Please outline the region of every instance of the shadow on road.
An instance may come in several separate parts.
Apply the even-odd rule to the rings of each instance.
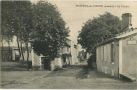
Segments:
[[[77,79],[94,79],[92,78],[99,79],[103,79],[103,80],[107,79],[118,80],[119,82],[119,79],[113,78],[110,76],[108,76],[104,74],[99,72],[95,69],[88,68],[87,65],[72,65],[74,66],[69,66],[65,68],[59,69],[51,72],[47,75],[42,78],[53,77],[73,77]]]
[[[89,69],[86,65],[81,68],[83,69],[79,71],[76,76],[76,79],[82,79],[90,77],[89,76]]]
[[[65,76],[70,77],[76,77],[76,79],[81,79],[88,78],[90,75],[91,70],[95,75],[94,71],[95,72],[97,71],[93,69],[90,69],[86,66],[88,65],[73,65],[60,69],[53,71],[46,76],[45,75],[45,79],[47,77],[53,77],[62,76],[67,77]]]

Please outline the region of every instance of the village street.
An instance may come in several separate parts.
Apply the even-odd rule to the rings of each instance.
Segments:
[[[120,89],[137,90],[137,13],[135,10],[137,9],[137,5],[134,1],[128,2],[123,1],[111,2],[104,2],[85,0],[30,0],[1,0],[1,26],[0,39],[1,43],[0,48],[0,87],[4,89]]]
[[[52,71],[3,71],[2,74],[2,79],[1,88],[20,88],[36,89],[40,88],[49,89],[85,89],[131,89],[129,90],[137,88],[137,82],[129,82],[116,79],[100,74],[94,70],[89,70],[89,73],[84,67],[86,66],[79,65],[77,66],[71,66],[62,70]]]

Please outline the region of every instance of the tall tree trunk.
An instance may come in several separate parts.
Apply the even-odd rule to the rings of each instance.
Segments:
[[[11,39],[9,34],[8,37],[8,58],[11,62],[11,52],[10,41]]]
[[[18,47],[20,55],[21,58],[21,55],[24,62],[24,56],[22,50],[22,42],[21,44],[19,38],[21,35],[21,31],[19,30],[17,34],[17,39]],[[21,27],[21,24],[19,22],[19,27]],[[19,17],[19,19],[20,19],[20,18]]]
[[[10,41],[8,41],[8,59],[11,60],[11,52],[10,45]]]
[[[1,54],[1,56],[2,62],[4,58],[2,57],[4,56],[3,53],[3,35],[1,35],[2,37],[2,41],[1,39],[2,43]]]
[[[22,46],[20,48],[23,61],[25,61],[23,52],[22,41],[20,45]]]
[[[26,43],[26,47],[27,53],[27,61],[29,61],[29,50],[28,43]]]
[[[19,53],[19,60],[21,56],[20,44],[19,43],[19,39],[17,35],[17,41]]]

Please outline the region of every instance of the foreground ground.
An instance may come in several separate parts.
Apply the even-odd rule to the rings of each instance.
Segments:
[[[100,74],[95,70],[91,70],[87,71],[84,67],[83,69],[84,66],[80,65],[76,66],[72,66],[62,69],[64,70],[52,71],[2,71],[2,78],[1,87],[4,88],[15,88],[26,89],[24,88],[31,89],[56,89],[54,88],[59,89],[131,89],[137,89],[137,82],[129,82],[120,80],[105,76],[105,75]]]

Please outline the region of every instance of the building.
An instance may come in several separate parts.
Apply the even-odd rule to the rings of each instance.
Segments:
[[[57,68],[61,68],[67,66],[72,65],[72,61],[71,48],[71,40],[67,39],[66,41],[66,45],[64,47],[60,48],[58,57],[57,57],[53,60],[50,62],[51,66],[51,70],[53,70]]]
[[[2,39],[2,45],[1,49],[2,57],[2,61],[10,61],[8,60],[13,61],[22,61],[23,57],[21,56],[19,59],[19,51],[17,41],[17,37],[15,36],[14,35],[12,39],[7,41],[8,40]],[[41,56],[36,55],[33,50],[29,42],[29,49],[28,47],[29,51],[29,59],[27,60],[32,61],[34,61],[41,58],[39,57]],[[24,57],[25,62],[27,59],[27,51],[24,43],[22,43],[22,49]],[[32,62],[33,66],[35,66],[35,63]],[[7,57],[7,53],[9,57],[10,55],[10,58]],[[4,37],[4,36],[5,35],[1,36]],[[21,44],[21,42],[18,43]]]
[[[11,40],[7,38],[7,39],[4,39],[6,36],[2,35],[2,46],[1,46],[2,61],[18,61],[20,59],[18,57],[19,56],[18,44],[17,44],[17,37],[16,36],[13,36],[13,38]],[[24,44],[22,46],[23,47],[23,52],[24,52],[24,48],[25,48]],[[7,53],[9,57],[7,57]],[[19,42],[20,44],[21,42]],[[22,57],[21,58],[22,59]],[[10,58],[9,57],[10,57]]]
[[[30,44],[29,42],[29,56],[28,60],[33,63],[32,64],[32,65],[34,69],[51,69],[52,65],[53,67],[53,62],[54,60],[54,67],[63,67],[63,66],[72,64],[71,49],[70,47],[71,43],[71,42],[68,38],[67,41],[67,45],[61,48],[60,47],[59,53],[60,53],[58,57],[57,57],[53,60],[52,61],[52,62],[48,62],[50,61],[46,60],[46,57],[42,55],[37,55],[34,51]],[[23,59],[22,55],[20,58],[19,55],[19,51],[17,41],[17,37],[15,36],[13,36],[12,41],[11,39],[8,43],[4,38],[2,41],[2,45],[1,49],[2,53],[2,60],[5,61],[9,60],[12,61],[22,61]],[[23,42],[22,45],[22,49],[24,57],[25,62],[27,59],[27,50]],[[10,57],[7,57],[7,53],[8,55]],[[18,43],[21,44],[21,42]]]
[[[127,31],[122,33],[118,35],[97,45],[96,50],[96,56],[97,70],[106,74],[116,77],[126,76],[127,77],[137,77],[137,29],[131,29],[127,26],[130,24],[131,20],[131,14],[127,13],[125,14],[123,14],[123,16],[124,18],[122,22],[124,23],[123,25],[124,29],[127,29]]]
[[[71,42],[71,48],[72,60],[71,65],[77,65],[79,63],[79,59],[78,54],[80,50],[80,48],[79,44],[77,44],[72,41]]]
[[[86,51],[82,50],[80,52],[79,50],[78,57],[80,62],[87,60],[87,55]]]
[[[67,42],[66,46],[62,47],[63,48],[60,48],[59,52],[59,56],[55,58],[55,59],[50,62],[50,66],[51,68],[49,69],[54,70],[57,68],[60,68],[65,67],[71,65],[77,65],[79,63],[78,58],[78,52],[79,48],[77,44],[76,46],[75,43],[69,39],[67,39],[66,42]]]

